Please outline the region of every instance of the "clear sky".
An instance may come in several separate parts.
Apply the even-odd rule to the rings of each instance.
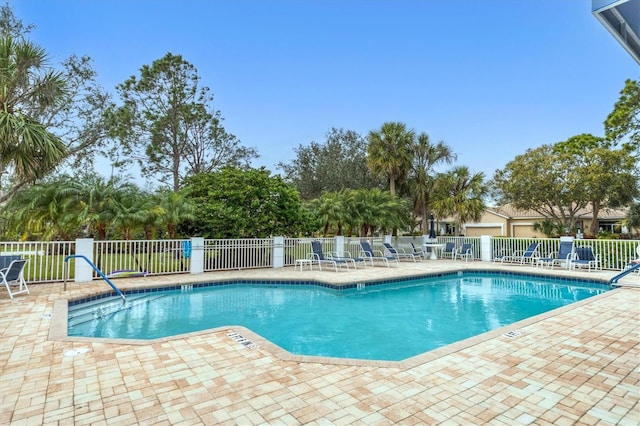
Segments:
[[[101,85],[113,93],[115,86],[168,52],[181,55],[196,67],[202,81],[215,95],[214,107],[223,113],[225,129],[240,139],[243,145],[256,147],[261,157],[252,164],[277,171],[275,164],[295,159],[294,147],[325,141],[326,132],[333,127],[353,130],[363,135],[389,121],[401,121],[418,132],[427,132],[433,141],[444,140],[458,155],[458,164],[491,177],[495,171],[531,147],[562,141],[583,132],[603,136],[603,120],[611,112],[626,79],[639,79],[640,68],[591,13],[591,0],[227,0],[9,0],[9,4],[23,23],[37,26],[30,38],[43,47],[57,64],[72,54],[91,56]]]

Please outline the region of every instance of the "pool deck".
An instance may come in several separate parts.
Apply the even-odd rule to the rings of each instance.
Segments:
[[[81,284],[70,282],[65,293],[62,283],[30,285],[31,295],[17,295],[13,301],[0,289],[0,424],[183,425],[205,424],[348,425],[484,424],[501,425],[640,425],[640,279],[635,274],[620,281],[626,286],[592,298],[398,363],[293,356],[242,327],[228,327],[146,342],[135,342],[65,337],[64,299],[75,299],[109,290],[103,281]],[[243,278],[256,279],[310,279],[334,283],[356,282],[464,269],[492,269],[531,273],[549,273],[548,269],[486,263],[439,260],[346,271],[300,271],[293,268],[251,270],[113,280],[122,288]],[[554,269],[554,275],[609,279],[615,272],[583,272]],[[258,345],[252,349],[228,335],[235,332]]]

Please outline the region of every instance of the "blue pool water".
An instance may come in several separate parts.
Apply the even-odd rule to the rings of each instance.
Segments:
[[[555,281],[540,277],[466,273],[435,278],[414,279],[390,284],[369,285],[363,289],[338,290],[312,285],[260,284],[231,284],[212,287],[188,287],[177,290],[128,295],[125,306],[118,300],[102,300],[69,306],[69,335],[111,338],[151,339],[217,327],[240,325],[248,328],[294,354],[381,360],[400,360],[486,332],[518,321],[608,291],[608,286],[576,281]]]

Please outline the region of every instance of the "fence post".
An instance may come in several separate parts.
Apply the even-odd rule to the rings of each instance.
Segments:
[[[336,253],[338,257],[342,257],[344,254],[344,246],[345,240],[344,236],[340,235],[341,236],[335,236],[334,241],[334,250]]]
[[[204,238],[200,237],[192,237],[190,241],[191,246],[190,261],[190,274],[200,274],[204,272],[204,255],[205,251],[204,244]]]
[[[273,257],[272,262],[273,268],[280,268],[284,266],[284,236],[277,236],[273,238]]]
[[[81,258],[75,258],[74,279],[75,282],[91,282],[93,278],[93,268]],[[75,255],[83,255],[93,263],[93,248],[94,242],[93,238],[80,238],[75,240]]]
[[[491,262],[492,258],[493,258],[492,253],[492,236],[482,235],[480,238],[480,255],[481,260],[487,262]]]

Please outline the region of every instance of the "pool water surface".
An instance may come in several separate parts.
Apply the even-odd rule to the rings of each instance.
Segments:
[[[69,335],[107,338],[152,339],[224,326],[244,326],[293,354],[346,358],[398,361],[591,297],[609,290],[609,286],[577,281],[557,281],[542,277],[479,273],[466,273],[441,277],[432,277],[339,290],[315,285],[259,284],[232,284],[213,286],[190,286],[181,289],[127,296],[126,304],[114,299],[69,306]]]

